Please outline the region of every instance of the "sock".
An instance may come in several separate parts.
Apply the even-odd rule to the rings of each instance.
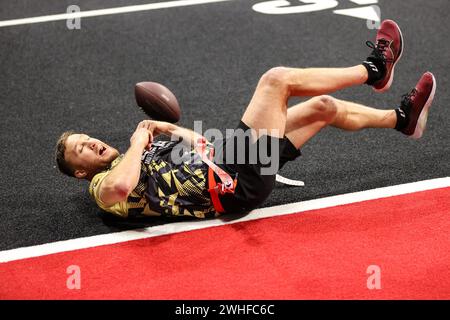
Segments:
[[[372,85],[382,78],[384,73],[383,70],[384,70],[384,66],[382,64],[378,63],[375,61],[369,61],[367,60],[362,63],[365,68],[367,69],[368,73],[368,79],[365,84]]]
[[[400,131],[404,129],[406,127],[407,123],[407,119],[406,114],[402,108],[401,107],[396,109],[395,110],[397,117],[397,122],[395,128],[396,130]]]

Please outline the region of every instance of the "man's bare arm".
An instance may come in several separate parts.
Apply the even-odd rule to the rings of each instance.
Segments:
[[[141,157],[145,148],[149,147],[153,139],[153,135],[164,134],[172,138],[181,138],[184,143],[195,146],[197,142],[202,136],[194,131],[166,122],[153,121],[149,120],[145,120],[141,122],[130,140],[131,144],[120,163],[111,171],[99,187],[99,195],[102,202],[107,206],[111,206],[118,202],[125,201],[137,185],[139,181],[141,165]]]
[[[203,138],[203,136],[199,134],[192,130],[175,125],[171,123],[165,122],[155,122],[155,134],[164,134],[170,137],[175,138],[181,138],[183,142],[194,147],[199,139]]]
[[[141,166],[141,158],[144,150],[152,140],[152,133],[147,124],[141,121],[130,140],[130,147],[119,164],[107,175],[99,187],[99,196],[101,201],[107,206],[111,206],[118,202],[125,201],[137,185],[139,181]]]

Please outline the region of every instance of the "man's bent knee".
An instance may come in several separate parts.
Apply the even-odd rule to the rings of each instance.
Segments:
[[[337,114],[337,109],[336,100],[332,97],[327,95],[323,95],[314,98],[315,102],[312,106],[314,115],[317,120],[323,121],[329,124],[333,122]]]
[[[274,67],[264,73],[260,79],[259,84],[261,86],[266,86],[280,88],[287,88],[287,76],[288,68],[284,67]]]

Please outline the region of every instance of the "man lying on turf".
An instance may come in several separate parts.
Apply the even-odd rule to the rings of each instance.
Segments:
[[[374,50],[362,64],[353,67],[324,69],[315,68],[303,69],[280,67],[269,70],[261,77],[254,94],[238,126],[241,130],[237,130],[232,137],[206,144],[208,157],[215,151],[213,161],[237,182],[230,192],[219,192],[216,199],[210,189],[221,179],[216,170],[211,177],[210,166],[198,150],[199,134],[169,123],[147,120],[140,123],[131,137],[129,150],[122,156],[117,150],[103,142],[85,134],[66,132],[60,138],[57,145],[56,158],[60,170],[65,174],[90,181],[89,191],[101,209],[123,217],[143,215],[193,216],[200,218],[216,216],[223,212],[248,212],[262,203],[269,195],[274,187],[276,171],[269,174],[261,172],[269,165],[258,158],[254,164],[249,162],[248,148],[255,145],[259,148],[277,147],[274,153],[279,168],[300,155],[300,148],[324,127],[331,126],[349,131],[355,131],[367,128],[393,128],[412,138],[420,138],[425,130],[428,111],[434,96],[436,85],[435,77],[429,71],[422,76],[414,89],[402,98],[400,108],[388,110],[379,110],[331,97],[326,94],[351,86],[367,84],[379,92],[387,91],[392,84],[394,69],[402,54],[403,42],[401,31],[393,21],[387,20],[382,23],[376,38],[376,44],[366,43]],[[182,161],[174,161],[172,151],[180,141],[153,141],[153,136],[164,134],[192,145],[191,150],[182,156]],[[313,98],[290,108],[286,107],[288,99],[294,96],[301,97],[308,96]],[[245,150],[236,147],[235,141],[243,138],[243,130],[252,129],[252,139],[245,139]],[[234,161],[244,152],[245,164]],[[226,157],[230,152],[234,154],[230,157]]]

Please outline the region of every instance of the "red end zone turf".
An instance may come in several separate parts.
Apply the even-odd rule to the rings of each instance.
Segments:
[[[450,299],[449,253],[450,249],[450,187],[295,214],[122,243],[79,250],[0,264],[0,298],[5,299],[439,299]],[[371,264],[381,267],[381,290],[368,290],[367,285],[367,269]],[[66,271],[69,265],[78,265],[81,271],[81,290],[69,290],[66,286],[68,275]]]

